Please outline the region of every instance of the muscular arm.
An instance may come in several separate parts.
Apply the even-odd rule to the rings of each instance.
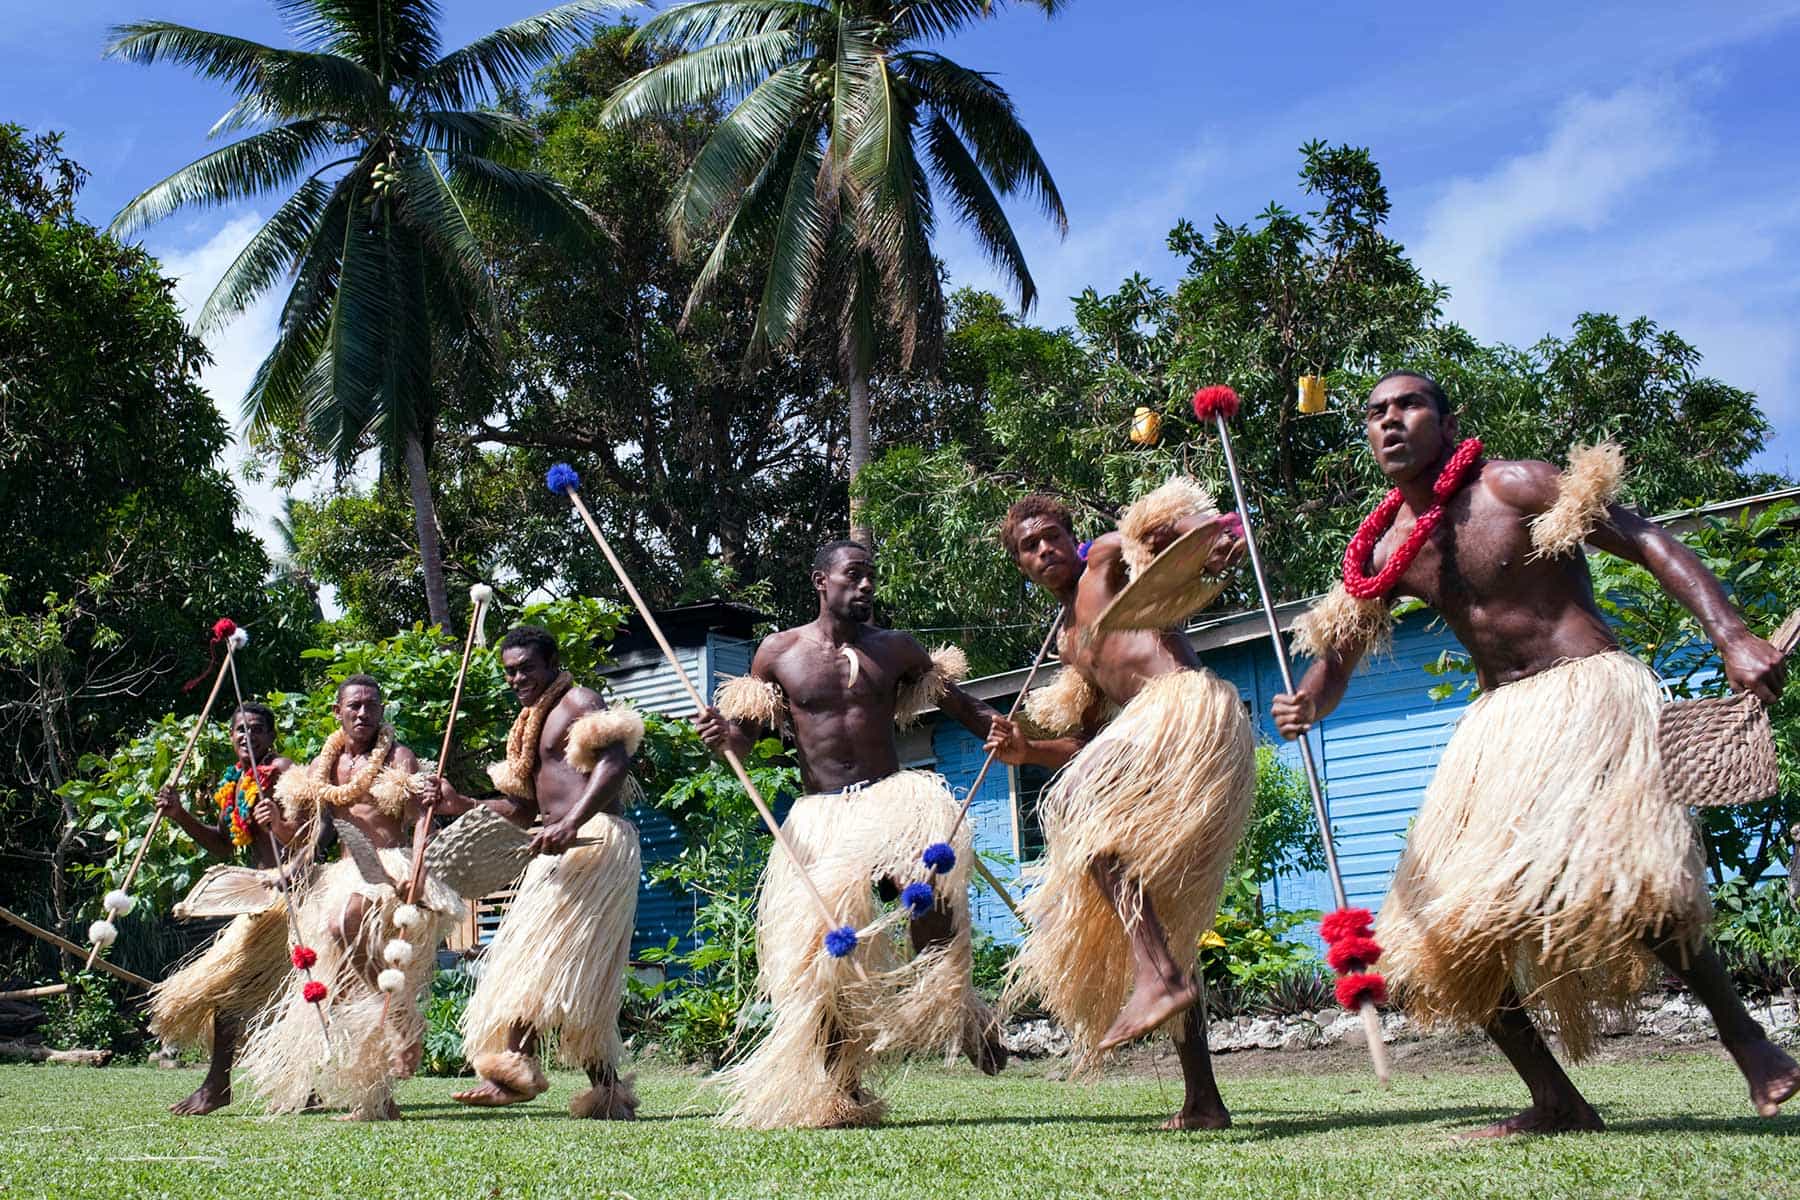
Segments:
[[[1333,712],[1344,696],[1351,676],[1363,655],[1363,649],[1359,647],[1348,651],[1328,653],[1313,663],[1297,686],[1295,693],[1278,695],[1272,700],[1271,713],[1278,731],[1284,739],[1293,740],[1309,730],[1314,723]]]
[[[596,812],[619,812],[618,796],[630,768],[630,758],[622,744],[615,743],[605,747],[580,796],[567,814],[557,821],[542,828],[533,838],[530,849],[533,854],[559,854],[572,845],[580,829]]]
[[[167,819],[175,824],[206,852],[216,857],[229,859],[235,856],[235,850],[224,824],[228,819],[222,812],[219,826],[208,826],[192,814],[177,789],[165,788],[157,797],[156,808]]]

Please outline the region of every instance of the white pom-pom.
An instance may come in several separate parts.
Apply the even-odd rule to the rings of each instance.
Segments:
[[[117,917],[127,916],[131,913],[135,905],[135,899],[123,890],[116,889],[107,892],[103,899],[103,907],[108,914]]]
[[[104,920],[98,920],[90,924],[88,931],[88,937],[90,944],[103,948],[109,946],[115,942],[119,931],[112,922]]]
[[[231,647],[234,651],[241,651],[250,643],[250,636],[248,631],[240,627],[231,634],[228,640]]]
[[[387,942],[384,948],[384,959],[389,966],[402,968],[410,964],[414,957],[415,949],[411,943],[403,939],[395,938]]]
[[[423,927],[424,922],[424,914],[417,906],[410,904],[404,904],[395,909],[392,919],[394,925],[401,930],[410,931]]]
[[[379,973],[377,980],[378,986],[382,992],[397,993],[404,988],[406,981],[406,976],[403,971],[390,968]]]
[[[470,587],[470,598],[473,603],[483,605],[491,604],[495,596],[494,588],[486,584],[478,582]]]

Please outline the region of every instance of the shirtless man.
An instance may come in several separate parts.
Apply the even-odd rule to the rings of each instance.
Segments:
[[[1317,659],[1293,693],[1275,698],[1272,715],[1284,736],[1296,738],[1338,705],[1359,658],[1381,636],[1391,602],[1405,595],[1433,604],[1471,656],[1482,694],[1463,716],[1429,787],[1379,917],[1384,972],[1404,993],[1409,1014],[1427,1024],[1483,1028],[1520,1075],[1532,1095],[1529,1108],[1470,1137],[1601,1129],[1603,1122],[1559,1066],[1529,1013],[1551,1016],[1572,1059],[1591,1048],[1597,1007],[1631,1002],[1657,964],[1681,977],[1711,1011],[1721,1039],[1746,1078],[1756,1111],[1769,1116],[1800,1087],[1800,1069],[1748,1015],[1703,934],[1710,916],[1700,843],[1689,812],[1672,805],[1660,789],[1655,741],[1660,693],[1655,675],[1619,648],[1594,599],[1583,542],[1646,567],[1700,622],[1720,652],[1730,685],[1772,701],[1786,679],[1779,654],[1747,629],[1716,579],[1672,535],[1612,502],[1622,462],[1615,447],[1577,450],[1564,474],[1544,462],[1481,460],[1478,442],[1458,447],[1458,423],[1440,386],[1424,375],[1399,371],[1382,379],[1368,397],[1364,425],[1377,464],[1399,491],[1391,526],[1381,533],[1376,512],[1346,579],[1364,598],[1340,585],[1304,622],[1300,645]],[[1423,540],[1410,536],[1438,502],[1443,521]]]
[[[168,1044],[181,1047],[210,1046],[209,1070],[194,1093],[170,1107],[176,1115],[202,1115],[231,1104],[231,1072],[241,1028],[278,992],[289,968],[285,901],[267,911],[235,917],[194,959],[151,989],[150,1031]],[[156,809],[213,857],[234,861],[245,847],[254,866],[267,870],[278,866],[269,833],[281,816],[272,791],[292,760],[274,754],[274,713],[266,706],[246,701],[232,714],[231,737],[238,761],[207,798],[218,819],[209,825],[194,816],[175,787],[167,787],[157,796]]]
[[[536,828],[531,845],[533,859],[483,958],[484,973],[463,1017],[464,1051],[483,1083],[453,1096],[463,1104],[497,1107],[528,1101],[549,1087],[536,1055],[541,1036],[558,1030],[561,1061],[586,1071],[591,1089],[574,1097],[569,1110],[577,1117],[633,1119],[639,1104],[630,1083],[617,1072],[623,1052],[617,1025],[634,925],[640,869],[638,831],[622,813],[642,796],[628,770],[643,735],[643,720],[627,705],[608,706],[597,692],[575,684],[561,665],[557,641],[543,628],[523,626],[509,632],[498,646],[506,679],[522,709],[508,739],[508,759],[489,768],[501,796],[486,803],[524,829]]]
[[[814,622],[771,635],[758,647],[749,675],[725,683],[697,725],[708,745],[746,757],[756,738],[790,727],[805,788],[783,827],[838,920],[862,928],[874,917],[875,896],[891,900],[909,883],[925,880],[921,851],[948,838],[959,807],[940,776],[901,769],[895,729],[936,705],[983,737],[992,713],[953,685],[967,669],[959,652],[942,648],[933,656],[909,635],[872,626],[876,567],[867,549],[855,542],[833,542],[818,550],[811,573],[820,608]],[[757,923],[762,985],[773,1001],[774,1029],[753,1055],[725,1077],[735,1101],[725,1120],[762,1129],[870,1124],[880,1119],[881,1103],[862,1086],[862,1071],[882,1049],[931,1051],[955,1043],[983,1071],[996,1074],[1007,1060],[992,1014],[972,993],[967,878],[973,851],[966,821],[953,844],[957,865],[934,881],[934,902],[908,925],[914,958],[902,965],[887,937],[853,953],[870,973],[886,972],[882,996],[851,999],[841,989],[857,980],[855,967],[823,957],[824,925],[794,863],[778,848],[771,854]]]
[[[1054,595],[1062,606],[1061,673],[1053,684],[1028,696],[1026,714],[1046,737],[1027,738],[1018,724],[996,717],[988,742],[1004,762],[1066,769],[1044,793],[1039,810],[1047,842],[1042,878],[1022,903],[1028,929],[1008,987],[1008,1001],[1037,994],[1074,1036],[1089,1065],[1108,1050],[1169,1024],[1184,1078],[1184,1104],[1164,1129],[1226,1128],[1231,1120],[1212,1075],[1195,971],[1199,937],[1210,925],[1255,792],[1252,732],[1235,688],[1202,667],[1185,635],[1176,630],[1128,632],[1092,637],[1088,630],[1131,577],[1177,537],[1197,527],[1219,527],[1205,574],[1220,575],[1242,554],[1238,527],[1191,481],[1179,477],[1139,501],[1080,557],[1068,509],[1050,496],[1031,496],[1012,506],[1001,529],[1002,540],[1025,577]]]
[[[427,876],[427,891],[417,907],[403,902],[411,870],[410,843],[423,804],[434,803],[433,782],[412,750],[396,742],[392,727],[385,723],[381,685],[369,675],[356,674],[339,684],[333,711],[340,725],[307,768],[287,771],[276,790],[282,812],[272,826],[285,845],[311,845],[320,836],[326,814],[349,838],[351,829],[375,850],[384,879],[370,880],[348,851],[317,874],[298,902],[297,922],[303,945],[317,954],[314,966],[293,971],[286,992],[259,1021],[242,1060],[247,1073],[272,1112],[302,1111],[314,1094],[327,1105],[346,1108],[353,1120],[393,1119],[400,1114],[391,1094],[393,1080],[409,1076],[420,1058],[423,1022],[417,1010],[417,995],[430,981],[436,944],[464,910],[460,896]],[[425,950],[389,967],[404,969],[405,983],[391,999],[378,988],[386,948],[400,935]],[[337,1053],[326,1057],[316,1002],[325,1012]],[[435,812],[456,813],[467,808],[458,797],[437,802]],[[326,992],[319,1002],[305,998],[308,983],[322,983]]]

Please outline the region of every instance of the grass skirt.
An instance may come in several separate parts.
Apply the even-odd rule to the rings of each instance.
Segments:
[[[278,899],[274,906],[262,912],[238,915],[178,970],[155,985],[149,996],[150,1031],[164,1042],[177,1046],[211,1051],[215,1016],[245,1020],[253,1018],[280,990],[290,970],[286,901]]]
[[[1035,995],[1069,1031],[1084,1069],[1098,1065],[1098,1044],[1126,1001],[1133,974],[1127,927],[1090,874],[1089,866],[1102,857],[1116,858],[1135,887],[1139,905],[1147,893],[1166,932],[1169,950],[1182,970],[1191,970],[1198,956],[1198,938],[1213,922],[1225,878],[1253,802],[1255,782],[1252,730],[1235,687],[1204,670],[1184,670],[1154,679],[1060,772],[1043,794],[1039,810],[1046,841],[1046,860],[1030,871],[1035,885],[1021,903],[1028,931],[1011,968],[1003,1006],[1010,1009]],[[1124,914],[1130,924],[1141,918],[1140,910]]]
[[[1577,1060],[1592,1049],[1600,1009],[1623,1009],[1648,984],[1655,967],[1641,940],[1652,933],[1695,943],[1711,918],[1700,842],[1690,812],[1669,802],[1661,785],[1656,736],[1660,691],[1654,674],[1627,653],[1611,652],[1568,662],[1480,696],[1464,714],[1431,782],[1379,917],[1382,966],[1409,1015],[1427,1027],[1480,1028],[1492,1017],[1508,983],[1560,1035],[1567,1053]]]
[[[732,1101],[721,1120],[730,1125],[763,1129],[865,1125],[879,1121],[885,1105],[864,1086],[861,1075],[884,1053],[953,1053],[991,1028],[994,1016],[973,992],[968,887],[973,852],[971,825],[965,821],[955,837],[956,866],[932,881],[940,908],[948,909],[956,930],[950,940],[913,956],[904,922],[881,922],[845,959],[832,959],[821,944],[827,928],[794,863],[777,844],[762,882],[758,916],[759,986],[772,1005],[771,1029],[750,1055],[718,1077]],[[876,884],[886,879],[899,887],[926,878],[920,856],[927,845],[947,839],[959,807],[942,779],[926,771],[903,771],[858,790],[801,797],[782,827],[834,915],[834,922],[867,931],[877,916]]]
[[[522,1024],[541,1034],[560,1029],[559,1058],[576,1068],[616,1067],[622,1055],[618,1021],[635,920],[641,855],[636,827],[622,817],[599,812],[578,831],[597,844],[574,847],[562,854],[534,856],[483,958],[483,975],[463,1017],[464,1053],[469,1059],[506,1050],[509,1029]]]
[[[327,1107],[346,1109],[358,1116],[378,1116],[390,1097],[393,1080],[409,1075],[417,1062],[424,1024],[418,1001],[434,975],[436,946],[466,910],[459,895],[428,875],[422,905],[424,924],[405,936],[417,949],[404,969],[405,983],[388,1004],[375,982],[387,941],[399,935],[392,918],[404,899],[392,886],[367,883],[347,857],[321,869],[299,900],[297,922],[303,943],[318,952],[311,978],[327,984],[327,998],[319,1005],[308,1004],[301,995],[306,977],[290,968],[284,987],[257,1018],[240,1062],[270,1113],[302,1111],[314,1095]],[[408,854],[395,848],[378,851],[386,872],[403,887],[411,868]],[[348,941],[343,932],[346,907],[359,896],[367,907]],[[329,1026],[329,1047],[316,1010],[322,1010]]]

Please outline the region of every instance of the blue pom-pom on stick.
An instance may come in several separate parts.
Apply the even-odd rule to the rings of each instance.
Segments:
[[[903,905],[910,913],[913,919],[921,918],[933,907],[935,899],[934,890],[930,884],[922,882],[914,882],[909,884],[902,890],[900,898]]]
[[[853,927],[846,925],[828,931],[824,938],[826,951],[834,958],[842,958],[850,954],[858,944],[858,935]]]
[[[545,479],[546,485],[551,492],[560,496],[569,490],[580,488],[580,476],[568,463],[556,463],[546,473]]]
[[[929,845],[922,854],[923,864],[935,873],[944,874],[953,869],[956,863],[956,854],[951,845],[943,841]]]

